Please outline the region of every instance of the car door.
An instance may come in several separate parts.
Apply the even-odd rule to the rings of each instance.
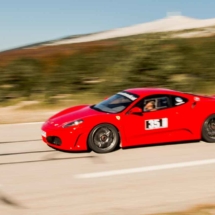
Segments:
[[[170,136],[172,137],[172,141],[182,141],[198,139],[200,131],[198,126],[196,126],[196,119],[198,116],[198,109],[196,109],[196,104],[198,108],[197,103],[193,97],[186,97],[175,95],[171,95],[172,106],[171,109],[175,111],[175,124],[174,128],[170,132]]]
[[[180,141],[184,139],[189,139],[189,133],[186,129],[183,129],[183,120],[179,112],[179,106],[174,105],[172,101],[173,97],[170,95],[155,95],[153,96],[147,97],[140,101],[136,106],[140,107],[144,112],[141,114],[129,114],[129,112],[125,115],[123,123],[123,127],[125,134],[128,147],[129,146],[145,144],[162,143],[169,142]],[[150,101],[153,101],[155,105],[155,109],[147,112],[144,108]],[[182,102],[178,97],[178,101],[180,100],[181,105],[186,103],[186,100],[182,100]]]

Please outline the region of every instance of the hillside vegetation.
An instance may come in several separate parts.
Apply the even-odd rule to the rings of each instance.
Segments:
[[[157,34],[148,34],[96,42],[57,46],[43,47],[35,49],[24,49],[11,51],[0,53],[0,104],[3,104],[9,100],[13,99],[24,100],[35,100],[44,101],[50,103],[58,102],[59,99],[81,99],[84,94],[90,101],[96,98],[102,98],[111,94],[127,88],[138,87],[162,87],[185,91],[209,94],[215,94],[215,37],[199,38],[172,38],[166,33],[159,33]]]

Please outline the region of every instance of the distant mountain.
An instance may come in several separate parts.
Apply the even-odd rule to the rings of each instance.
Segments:
[[[80,34],[78,35],[74,35],[61,38],[53,40],[45,41],[31,44],[15,48],[7,50],[0,52],[1,53],[11,51],[22,49],[30,49],[38,47],[44,45],[53,44],[57,42],[70,40],[73,39],[85,36],[88,36],[92,34]]]
[[[178,15],[172,15],[174,16],[169,16],[165,18],[146,23],[139,24],[127,27],[110,30],[101,32],[86,34],[78,35],[74,35],[61,38],[54,40],[46,41],[29,45],[5,51],[7,52],[12,50],[27,49],[35,49],[45,47],[64,45],[69,44],[89,42],[97,41],[115,38],[131,36],[136,35],[149,33],[168,32],[181,31],[185,30],[194,29],[205,28],[215,26],[215,18],[211,19],[196,19],[184,16]],[[203,32],[196,32],[187,34],[177,34],[173,37],[186,37],[207,36],[215,33],[215,29]]]
[[[88,35],[81,36],[77,38],[72,38],[64,40],[64,39],[47,44],[42,44],[45,45],[49,45],[53,46],[67,44],[76,43],[89,42],[108,39],[120,37],[123,37],[135,35],[149,33],[176,31],[202,28],[206,27],[215,26],[215,18],[211,19],[199,20],[201,19],[195,19],[183,16],[178,15],[176,16],[171,16],[151,22],[139,24],[128,27],[120,28]]]

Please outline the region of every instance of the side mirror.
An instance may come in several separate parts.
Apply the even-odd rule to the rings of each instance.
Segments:
[[[136,107],[132,108],[129,112],[131,114],[142,114],[143,113],[142,109],[138,107]]]

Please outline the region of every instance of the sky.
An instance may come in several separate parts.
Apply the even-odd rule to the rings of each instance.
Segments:
[[[180,12],[181,15],[200,19],[215,18],[215,0],[35,0],[0,0],[0,51],[2,51],[34,43],[57,39],[68,36],[87,33],[91,33],[123,27],[129,26],[146,22],[152,21],[166,17],[168,12]]]

